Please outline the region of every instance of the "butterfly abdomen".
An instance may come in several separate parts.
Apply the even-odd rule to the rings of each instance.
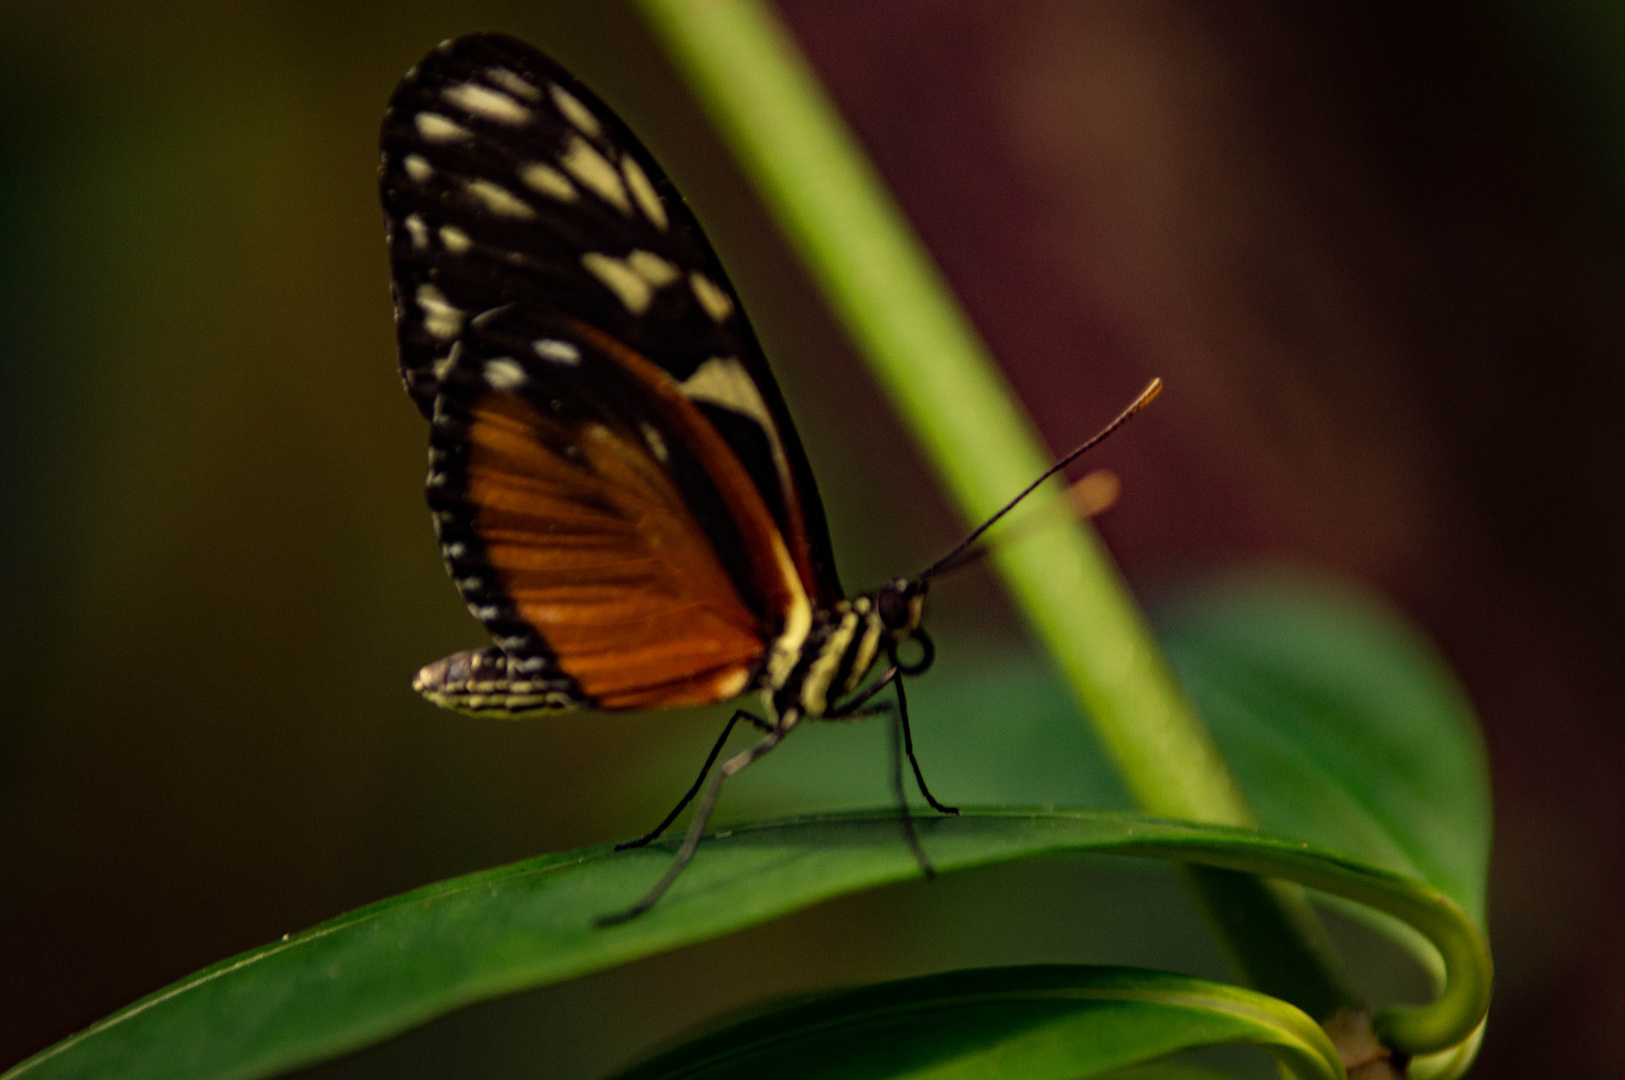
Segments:
[[[498,648],[485,648],[457,653],[424,667],[413,680],[413,688],[437,705],[473,715],[515,718],[539,713],[565,711],[582,707],[584,703],[577,688],[556,673],[529,676],[516,668],[516,661]]]

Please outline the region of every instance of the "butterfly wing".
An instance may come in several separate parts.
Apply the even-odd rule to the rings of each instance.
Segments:
[[[429,416],[474,316],[508,305],[557,313],[650,361],[670,378],[742,465],[783,538],[807,594],[825,607],[842,597],[817,488],[796,432],[737,296],[692,214],[644,147],[597,97],[537,50],[505,35],[478,34],[445,42],[405,76],[391,100],[382,130],[381,189],[388,233],[403,381],[419,408]]]
[[[562,313],[515,304],[473,320],[441,374],[431,433],[429,495],[448,567],[466,602],[495,638],[499,649],[459,655],[424,670],[418,687],[437,701],[467,711],[515,714],[584,705],[609,709],[653,708],[726,699],[743,691],[787,626],[805,626],[810,610],[804,587],[776,524],[732,449],[670,375],[616,340]]]

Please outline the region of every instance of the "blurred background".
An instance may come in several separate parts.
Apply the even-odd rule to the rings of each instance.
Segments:
[[[0,686],[0,1064],[9,1064],[190,970],[357,905],[460,872],[641,831],[678,795],[720,718],[706,711],[502,725],[437,712],[408,689],[417,666],[482,639],[442,572],[421,495],[426,429],[397,384],[375,171],[381,107],[400,74],[441,37],[486,27],[514,32],[557,56],[625,115],[695,204],[759,327],[819,473],[849,589],[921,567],[963,528],[635,13],[603,2],[226,3],[10,0],[0,10]],[[779,7],[987,338],[1053,448],[1076,444],[1157,373],[1169,387],[1157,406],[1098,455],[1127,485],[1100,527],[1137,589],[1150,599],[1237,567],[1286,563],[1348,576],[1392,597],[1440,643],[1480,710],[1492,756],[1498,828],[1490,907],[1499,985],[1479,1077],[1607,1074],[1625,1052],[1625,784],[1621,701],[1625,518],[1625,13],[1595,0],[1430,3],[785,1]],[[593,1077],[716,1012],[774,994],[972,964],[1077,959],[1225,972],[1170,876],[1142,868],[1060,863],[990,871],[841,901],[733,938],[457,1014],[311,1076]],[[991,579],[969,574],[932,594],[942,660],[917,691],[921,753],[943,798],[1121,805],[1122,799]],[[727,814],[885,800],[878,732],[844,728],[800,733],[724,806]]]

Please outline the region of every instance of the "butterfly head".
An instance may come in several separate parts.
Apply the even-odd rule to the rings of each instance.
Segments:
[[[876,609],[885,628],[895,640],[901,641],[913,636],[920,628],[927,585],[924,580],[900,578],[880,588],[875,595]]]
[[[890,640],[884,648],[900,672],[907,675],[921,674],[930,667],[934,658],[934,646],[921,624],[928,582],[921,578],[900,578],[883,586],[873,594],[874,612]],[[920,652],[918,659],[911,662],[899,658],[899,646],[914,641]]]

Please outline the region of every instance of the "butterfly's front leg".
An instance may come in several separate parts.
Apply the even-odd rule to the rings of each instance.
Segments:
[[[896,710],[895,704],[891,700],[874,705],[867,705],[859,708],[847,709],[825,714],[821,719],[825,721],[838,722],[853,721],[881,716],[892,716]]]
[[[596,919],[595,925],[601,928],[624,923],[646,912],[661,898],[691,861],[702,839],[706,825],[715,806],[723,783],[773,749],[803,719],[799,712],[792,709],[780,715],[763,740],[726,760],[712,778],[697,806],[682,844],[667,871],[642,900],[628,910]]]
[[[738,721],[744,719],[759,730],[771,733],[774,727],[743,708],[733,714],[711,750],[694,783],[662,821],[651,831],[638,839],[617,844],[614,850],[619,851],[644,846],[661,836],[699,791],[705,779]]]

